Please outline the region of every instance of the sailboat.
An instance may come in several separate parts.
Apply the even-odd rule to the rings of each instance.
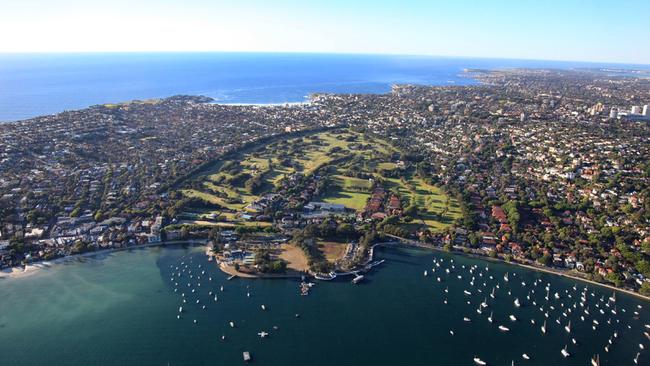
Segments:
[[[634,359],[633,360],[635,364],[638,364],[638,360],[640,353],[641,352],[637,352],[637,353]]]
[[[541,327],[542,334],[543,332],[545,335],[546,331],[546,320],[544,320],[544,322],[542,326]]]
[[[567,324],[565,327],[564,327],[567,333],[570,333],[571,331],[571,321],[569,320],[568,326]]]
[[[483,366],[487,365],[487,363],[479,358],[479,357],[475,356],[477,357],[473,357],[475,358],[473,359],[476,364],[479,365]]]
[[[570,356],[570,354],[567,350],[567,346],[565,344],[565,346],[561,351],[562,356],[565,357],[565,358]]]
[[[495,289],[494,286],[490,295],[490,297],[494,299],[495,297]]]
[[[490,323],[494,322],[493,321],[493,317],[492,319],[493,313],[494,312],[491,312],[489,317],[487,318]]]
[[[614,291],[611,297],[609,297],[609,300],[612,302],[616,302],[616,294]]]
[[[591,358],[591,365],[594,366],[600,366],[600,364],[599,355],[595,355],[595,356]]]

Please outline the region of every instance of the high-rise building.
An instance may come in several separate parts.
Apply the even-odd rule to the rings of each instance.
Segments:
[[[642,114],[647,117],[650,117],[650,105],[645,105],[643,106],[643,110]]]
[[[636,115],[642,114],[641,113],[641,107],[639,106],[632,106],[631,110],[631,114]]]

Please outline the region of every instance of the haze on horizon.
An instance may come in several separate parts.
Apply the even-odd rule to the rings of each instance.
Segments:
[[[45,52],[143,52],[166,51],[367,53],[557,60],[650,64],[650,29],[647,25],[650,2],[642,0],[614,1],[549,0],[545,1],[520,0],[486,1],[361,0],[352,2],[340,0],[320,1],[279,0],[275,1],[251,0],[228,1],[220,0],[116,0],[110,3],[96,0],[0,0],[0,53]]]

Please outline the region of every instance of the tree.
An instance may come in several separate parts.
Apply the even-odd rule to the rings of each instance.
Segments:
[[[189,235],[189,230],[186,225],[181,228],[180,235],[181,239],[187,239]]]
[[[640,293],[641,294],[645,296],[650,296],[650,282],[644,281],[639,291]]]
[[[538,260],[539,263],[544,265],[545,266],[550,266],[552,262],[552,258],[550,254],[548,253],[543,254]]]

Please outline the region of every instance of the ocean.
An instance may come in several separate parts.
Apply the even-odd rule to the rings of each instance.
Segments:
[[[221,103],[253,103],[258,104],[296,102],[304,101],[310,93],[319,92],[340,93],[387,93],[393,83],[410,83],[430,85],[464,85],[476,82],[462,74],[464,68],[494,69],[524,67],[565,68],[650,68],[650,66],[519,60],[438,57],[324,54],[240,53],[98,53],[94,54],[0,54],[0,121],[13,121],[87,107],[92,105],[171,96],[181,94],[211,96]]]
[[[591,357],[598,353],[602,365],[633,365],[633,359],[639,351],[639,365],[650,365],[650,354],[638,347],[650,348],[650,342],[643,333],[650,322],[650,303],[619,292],[615,302],[608,301],[612,290],[515,266],[456,255],[414,249],[380,248],[376,254],[386,262],[373,269],[359,285],[352,285],[349,278],[330,282],[317,282],[308,297],[299,295],[299,280],[230,280],[196,247],[168,246],[102,254],[67,264],[57,264],[24,278],[0,280],[0,352],[2,365],[20,366],[57,365],[244,365],[242,352],[250,351],[255,365],[379,365],[474,365],[473,357],[479,357],[490,365],[588,365]],[[571,357],[565,358],[559,353],[566,345]],[[480,314],[476,311],[484,300],[489,305]],[[543,334],[539,327],[547,319],[547,334]],[[270,334],[265,339],[258,336],[262,330]],[[513,299],[518,298],[522,307],[514,307]],[[571,320],[571,334],[563,329]],[[510,331],[499,331],[498,325],[505,325]],[[584,290],[584,307],[579,304]],[[185,268],[182,277],[174,276]],[[544,300],[549,285],[549,300]],[[495,287],[494,300],[489,296]],[[486,320],[492,313],[493,323]],[[522,359],[525,352],[531,360]]]

